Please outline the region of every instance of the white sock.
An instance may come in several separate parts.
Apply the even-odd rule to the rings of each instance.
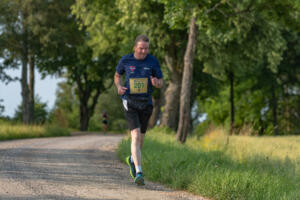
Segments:
[[[136,173],[142,172],[142,165],[141,167],[140,165],[136,167]]]

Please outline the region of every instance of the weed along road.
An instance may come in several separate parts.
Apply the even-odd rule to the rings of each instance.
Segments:
[[[174,200],[185,199],[190,200],[195,199],[203,200],[203,198],[179,191],[174,191],[156,183],[152,183],[146,180],[146,186],[138,187],[132,182],[127,165],[123,164],[118,160],[114,151],[121,140],[123,136],[117,135],[83,135],[79,136],[54,138],[30,139],[0,142],[0,200],[33,200],[48,199],[77,200],[117,200],[121,199],[132,200],[138,199],[161,200]]]

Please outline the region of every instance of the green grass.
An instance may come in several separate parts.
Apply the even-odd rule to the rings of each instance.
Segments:
[[[287,199],[291,200],[300,199],[300,175],[299,173],[300,155],[299,151],[300,137],[261,137],[233,136],[228,138],[223,134],[221,130],[214,131],[210,134],[199,139],[195,138],[188,138],[187,144],[183,145],[176,142],[174,134],[167,134],[161,129],[152,129],[147,135],[143,151],[143,170],[147,179],[153,181],[160,182],[170,187],[177,189],[184,189],[196,194],[211,198],[224,200],[229,199],[241,199],[266,200]],[[130,138],[123,140],[120,144],[118,150],[118,155],[120,159],[124,161],[126,156],[130,154]]]
[[[5,123],[1,123],[0,126],[0,140],[7,140],[20,139],[31,138],[48,137],[67,136],[71,135],[70,134],[69,130],[63,128],[51,126],[47,126],[27,125],[15,124]]]

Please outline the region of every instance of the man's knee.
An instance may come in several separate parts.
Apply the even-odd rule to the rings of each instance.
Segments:
[[[140,129],[138,128],[131,130],[131,138],[133,143],[140,143],[140,137],[141,137],[140,133]]]

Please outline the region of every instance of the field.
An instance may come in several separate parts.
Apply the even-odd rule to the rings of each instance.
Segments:
[[[221,129],[213,130],[208,134],[200,138],[188,138],[187,143],[183,145],[176,142],[175,135],[162,129],[154,129],[147,133],[146,141],[143,150],[143,170],[147,180],[159,182],[176,189],[183,189],[209,198],[222,200],[229,199],[245,199],[262,200],[289,199],[291,200],[300,199],[300,137],[296,136],[278,137],[268,137],[234,136],[227,137]],[[130,154],[130,139],[128,138],[121,143],[118,150],[118,155],[122,161],[126,156]]]
[[[19,139],[30,138],[47,137],[66,136],[70,135],[69,131],[66,129],[57,127],[49,126],[26,125],[19,124],[15,124],[3,122],[1,122],[0,125],[0,140],[6,140]]]

